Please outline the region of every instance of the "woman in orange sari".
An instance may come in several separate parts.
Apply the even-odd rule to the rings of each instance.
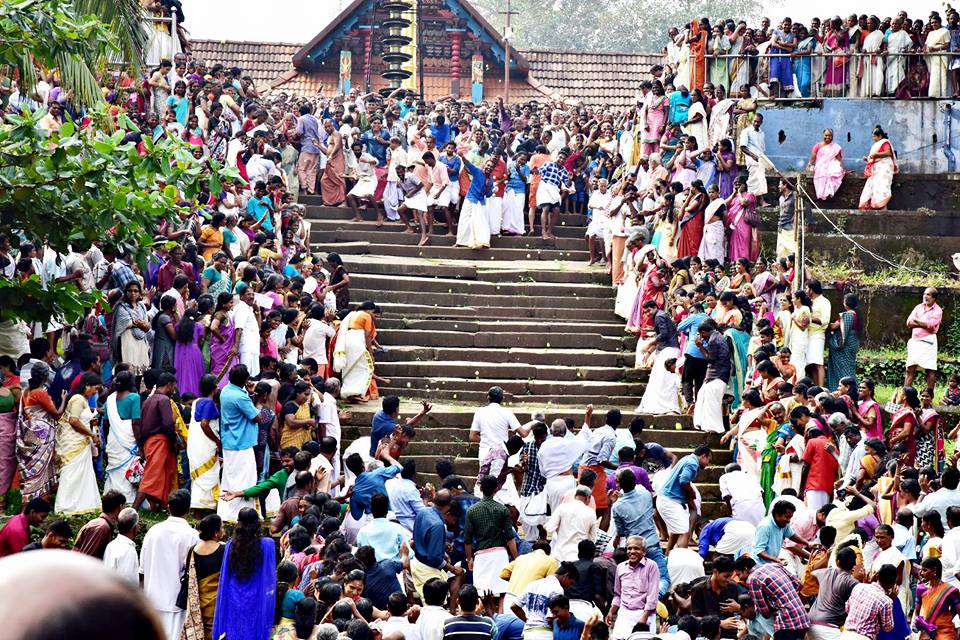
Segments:
[[[342,383],[341,396],[349,402],[362,402],[379,397],[374,374],[374,361],[372,355],[373,346],[376,338],[376,329],[373,315],[376,308],[373,302],[368,301],[362,303],[357,310],[350,313],[342,322],[338,332],[334,354],[334,370],[340,373]]]
[[[706,75],[706,56],[707,42],[711,32],[711,28],[707,19],[703,17],[699,22],[695,19],[691,21],[690,29],[687,39],[690,49],[690,76],[688,89],[703,89]],[[682,78],[677,80],[682,84]]]
[[[913,466],[916,454],[916,435],[919,423],[917,412],[921,406],[917,391],[912,387],[904,387],[901,392],[902,408],[894,414],[891,420],[891,425],[886,435],[888,448],[893,448],[896,444],[903,443],[907,448],[907,458],[906,463]]]
[[[955,640],[958,632],[952,621],[954,615],[960,614],[960,591],[955,587],[942,581],[942,561],[938,558],[928,558],[921,563],[920,574],[921,583],[917,588],[917,613],[914,620],[914,628],[918,631],[920,640]]]

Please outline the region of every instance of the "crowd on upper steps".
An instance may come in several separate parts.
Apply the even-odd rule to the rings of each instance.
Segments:
[[[143,264],[106,239],[58,254],[30,229],[0,235],[0,276],[102,291],[106,299],[73,325],[0,321],[0,492],[13,516],[0,531],[0,582],[9,586],[11,608],[35,592],[25,587],[44,566],[89,587],[98,606],[118,606],[143,624],[110,629],[110,637],[305,639],[667,639],[955,639],[954,614],[960,613],[960,499],[955,438],[933,405],[941,311],[933,288],[911,313],[904,389],[884,408],[875,400],[872,381],[855,379],[862,320],[853,295],[834,313],[817,279],[796,279],[797,178],[779,175],[776,256],[761,256],[758,209],[771,199],[761,106],[769,99],[815,96],[947,96],[960,34],[953,10],[910,27],[905,14],[884,22],[866,16],[752,30],[733,21],[697,20],[675,34],[632,108],[543,103],[421,101],[409,92],[300,97],[259,93],[242,68],[180,54],[139,78],[123,72],[101,76],[106,102],[138,124],[126,138],[147,155],[145,141],[174,136],[190,144],[195,156],[235,167],[242,179],[197,196],[182,216],[152,229],[156,244]],[[350,277],[339,254],[316,255],[301,195],[330,206],[376,210],[376,226],[399,224],[428,245],[438,226],[464,248],[483,249],[498,235],[536,235],[549,242],[567,220],[582,223],[590,262],[606,264],[628,332],[639,335],[638,365],[652,370],[638,414],[691,414],[694,427],[733,447],[733,461],[715,481],[718,442],[676,456],[636,416],[626,429],[616,408],[593,430],[590,416],[520,424],[495,387],[472,421],[481,464],[472,487],[444,461],[428,483],[406,450],[433,407],[401,420],[399,397],[384,397],[367,437],[342,442],[339,402],[377,401],[378,305],[350,299]],[[50,71],[28,96],[0,69],[2,114],[46,108],[40,125],[56,140],[64,120],[95,126]],[[889,204],[897,154],[881,127],[874,128],[860,208],[879,211]],[[808,173],[817,199],[834,199],[844,178],[843,151],[828,129],[812,148]],[[75,630],[91,619],[80,609],[52,611],[50,620]],[[18,617],[11,637],[49,637]],[[704,509],[704,496],[723,499],[731,518]],[[119,574],[134,590],[98,583],[104,571]],[[138,540],[150,511],[170,514]],[[960,385],[952,378],[943,402],[960,405]],[[925,389],[913,387],[917,370],[925,372]],[[76,529],[73,517],[95,516]]]

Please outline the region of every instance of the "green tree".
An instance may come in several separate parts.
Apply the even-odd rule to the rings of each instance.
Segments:
[[[141,65],[146,38],[142,13],[138,0],[4,0],[0,4],[0,63],[16,68],[19,73],[21,91],[30,92],[37,81],[39,69],[59,69],[62,87],[73,95],[77,102],[88,105],[103,104],[103,97],[95,75],[104,69],[112,54],[128,61],[133,69]]]
[[[657,2],[653,0],[607,0],[603,2],[586,3],[578,0],[511,0],[511,10],[519,14],[512,17],[515,45],[519,48],[548,48],[566,50],[600,51],[661,52],[665,45],[669,27],[687,24],[692,18],[706,16],[713,20],[721,18],[745,19],[753,25],[760,16],[760,4],[746,0],[710,0],[706,2],[696,2],[689,0],[671,3]],[[499,12],[505,11],[506,0],[474,0],[474,4],[489,22],[502,31],[505,20]]]
[[[235,169],[225,169],[214,161],[204,163],[194,158],[187,144],[176,138],[165,138],[154,144],[148,136],[144,138],[145,155],[141,155],[133,141],[124,141],[128,133],[137,127],[123,115],[115,132],[81,130],[72,122],[64,122],[59,132],[50,133],[38,125],[46,111],[7,115],[7,126],[0,127],[0,230],[14,236],[22,230],[29,237],[44,241],[52,249],[65,254],[71,245],[87,246],[94,241],[105,241],[112,246],[128,249],[139,258],[145,257],[153,242],[152,234],[163,219],[170,221],[191,210],[205,181],[213,192],[219,192],[222,178],[239,176]],[[0,279],[0,320],[17,319],[42,322],[61,315],[68,321],[77,320],[94,301],[93,295],[80,294],[72,282],[41,288],[39,278],[34,276],[24,282]],[[106,118],[104,113],[93,112],[94,120]]]

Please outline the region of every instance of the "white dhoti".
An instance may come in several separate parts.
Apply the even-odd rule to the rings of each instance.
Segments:
[[[755,499],[732,501],[732,516],[738,521],[748,522],[756,527],[766,514],[766,510],[762,498],[759,497]]]
[[[625,640],[632,634],[634,629],[644,612],[644,610],[633,610],[624,608],[620,608],[617,613],[617,617],[610,635],[611,640]],[[650,618],[655,619],[655,614],[651,613]],[[649,625],[650,621],[648,618],[648,629],[650,629]]]
[[[921,338],[912,338],[908,341],[907,350],[906,367],[914,366],[929,371],[937,371],[938,342],[936,334]]]
[[[558,475],[547,479],[544,489],[544,493],[546,497],[546,501],[551,513],[555,512],[563,496],[573,491],[576,487],[576,481],[572,475]]]
[[[397,210],[402,198],[402,192],[397,182],[388,181],[383,192],[382,198],[387,220],[395,221],[400,219]]]
[[[559,187],[541,181],[537,188],[536,199],[536,205],[538,208],[542,206],[558,206],[561,201],[561,193]]]
[[[438,194],[436,189],[432,190],[433,195],[427,195],[427,205],[430,206],[445,208],[451,204],[451,198],[449,185],[442,189],[440,189]]]
[[[520,496],[520,522],[522,523],[524,532],[524,539],[531,540],[535,540],[539,538],[538,526],[544,524],[548,517],[547,510],[547,500],[545,491],[532,496]]]
[[[167,640],[179,640],[183,629],[185,615],[185,611],[181,610],[174,612],[160,611],[156,611],[159,620],[165,636]]]
[[[476,249],[490,247],[490,230],[484,205],[465,199],[460,215],[457,231],[456,245]]]
[[[805,491],[804,502],[810,510],[815,511],[819,510],[822,507],[831,502],[831,495],[826,491],[808,489]]]
[[[808,341],[805,361],[807,365],[824,365],[825,332],[808,334]]]
[[[762,196],[766,194],[768,190],[765,172],[765,162],[762,160],[758,162],[748,157],[746,159],[746,166],[748,173],[747,186],[748,192],[756,196]]]
[[[486,216],[491,237],[500,235],[503,216],[503,199],[499,197],[489,197],[484,207],[484,211]]]
[[[223,449],[223,455],[222,474],[220,483],[221,491],[221,497],[217,503],[217,513],[225,522],[236,522],[240,510],[245,507],[256,508],[256,501],[252,498],[240,498],[228,501],[221,499],[224,492],[240,492],[255,485],[257,481],[257,471],[256,460],[253,448],[236,451]]]
[[[490,592],[496,595],[506,593],[509,584],[500,577],[500,572],[509,562],[509,557],[506,549],[502,547],[496,547],[475,553],[473,561],[473,584],[480,593]]]
[[[419,191],[411,196],[405,198],[403,201],[405,207],[410,210],[425,212],[428,206],[427,195],[421,188]]]
[[[672,347],[667,347],[659,351],[656,355],[642,399],[635,413],[662,414],[680,414],[679,399],[679,380],[675,371],[671,372],[666,369],[665,364],[670,359],[676,360],[680,355],[679,349]]]
[[[726,383],[722,380],[717,378],[703,384],[697,395],[694,411],[693,422],[695,428],[705,431],[720,433],[724,431],[723,422],[722,403],[726,388]]]
[[[361,199],[374,197],[378,182],[374,175],[364,175],[359,177],[358,181],[348,193],[347,195],[353,196]]]
[[[731,520],[724,529],[724,534],[716,544],[715,549],[717,553],[737,557],[747,550],[751,548],[755,539],[756,527],[750,523],[736,520]]]
[[[670,498],[663,495],[657,495],[656,509],[665,523],[669,534],[686,534],[690,531],[689,513],[687,505]]]
[[[842,633],[838,627],[817,623],[812,623],[807,632],[807,638],[810,640],[840,640]]]
[[[797,245],[794,228],[778,230],[776,252],[777,259],[785,258],[790,255],[797,255]]]
[[[525,229],[524,214],[524,206],[526,199],[524,192],[517,192],[507,189],[503,198],[502,217],[501,227],[502,231],[519,235],[524,233]]]

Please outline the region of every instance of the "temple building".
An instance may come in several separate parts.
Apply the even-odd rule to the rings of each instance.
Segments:
[[[386,94],[397,88],[405,88],[432,101],[447,96],[478,102],[505,96],[505,66],[509,65],[509,102],[560,100],[597,106],[608,104],[620,106],[628,104],[640,80],[648,76],[650,66],[659,62],[659,56],[639,53],[579,52],[536,49],[519,51],[511,47],[507,56],[502,35],[466,0],[355,0],[307,44],[192,40],[192,54],[212,63],[239,66],[254,79],[259,89],[303,95],[346,93],[352,88]]]

